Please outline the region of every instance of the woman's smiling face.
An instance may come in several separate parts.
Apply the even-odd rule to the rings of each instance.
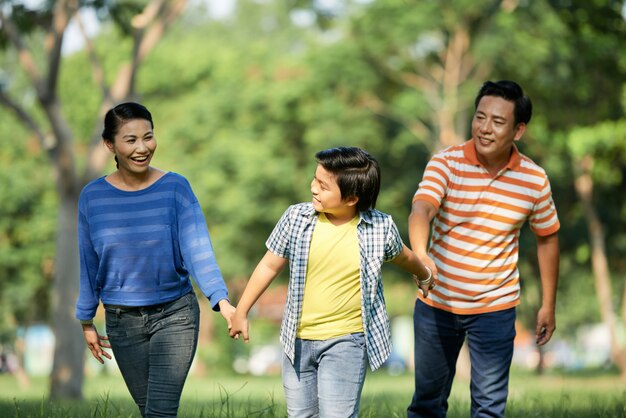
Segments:
[[[149,120],[141,119],[132,119],[123,123],[114,138],[114,142],[108,141],[105,142],[110,151],[114,153],[117,158],[120,171],[130,174],[139,174],[147,171],[157,146],[156,140],[154,136],[152,125]]]

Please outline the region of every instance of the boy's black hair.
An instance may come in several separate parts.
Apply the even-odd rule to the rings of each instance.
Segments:
[[[358,211],[363,211],[374,208],[380,189],[380,170],[379,165],[375,158],[365,151],[356,147],[337,147],[318,152],[315,156],[317,161],[322,167],[336,176],[338,185],[343,199],[353,196],[359,198],[356,207]]]
[[[523,123],[528,124],[532,115],[532,104],[530,98],[526,95],[524,93],[520,85],[513,81],[506,80],[502,80],[497,82],[488,81],[483,84],[478,93],[475,100],[475,108],[477,108],[482,97],[487,96],[494,96],[503,98],[514,103],[514,110],[515,124]]]

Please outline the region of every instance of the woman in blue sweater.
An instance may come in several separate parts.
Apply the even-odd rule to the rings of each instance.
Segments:
[[[115,156],[117,171],[88,183],[82,191],[79,202],[80,291],[76,306],[76,316],[81,322],[85,340],[94,357],[100,362],[112,356],[102,348],[111,348],[127,386],[143,417],[161,416],[176,416],[182,391],[197,345],[199,318],[199,307],[190,279],[191,275],[202,292],[209,300],[213,309],[220,312],[230,326],[234,309],[228,299],[227,289],[215,259],[207,226],[200,206],[187,180],[181,175],[151,167],[150,163],[157,146],[150,112],[142,105],[135,103],[122,103],[107,112],[102,135],[105,144]],[[107,336],[100,335],[92,321],[100,301],[105,306]]]

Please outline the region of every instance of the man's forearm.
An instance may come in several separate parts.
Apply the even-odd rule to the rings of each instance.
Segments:
[[[556,295],[559,273],[560,255],[558,235],[556,233],[545,237],[537,237],[537,254],[541,280],[542,290],[542,305],[548,309],[554,310],[556,301]]]

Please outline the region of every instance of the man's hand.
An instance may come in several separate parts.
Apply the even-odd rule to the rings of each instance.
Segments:
[[[422,291],[425,298],[428,296],[430,290],[432,290],[436,285],[437,280],[438,272],[436,265],[433,260],[429,257],[427,253],[424,252],[420,253],[416,253],[419,260],[429,271],[430,269],[431,281],[423,281],[423,284],[421,285],[418,277],[414,275],[413,277],[415,281],[418,286]]]
[[[425,298],[428,297],[429,291],[435,287],[435,280],[433,276],[431,276],[429,280],[420,280],[418,276],[413,274],[413,278],[418,287],[422,290],[423,295]]]
[[[537,315],[536,330],[536,341],[537,345],[541,346],[547,343],[551,338],[556,328],[555,323],[555,317],[554,310],[546,309],[542,307],[539,311]]]

